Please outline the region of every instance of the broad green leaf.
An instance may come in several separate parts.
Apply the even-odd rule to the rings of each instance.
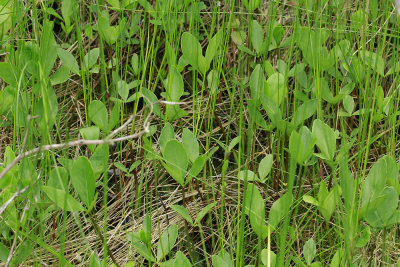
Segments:
[[[284,216],[288,214],[293,202],[293,197],[291,193],[285,193],[284,195],[274,202],[274,204],[272,205],[270,210],[268,223],[272,230],[275,230],[280,222]]]
[[[253,184],[248,184],[245,197],[245,212],[249,215],[250,221],[251,226],[253,230],[261,240],[265,239],[267,235],[267,227],[265,224],[265,206],[264,201],[257,187]]]
[[[393,187],[387,187],[382,191],[382,196],[384,196],[384,199],[377,208],[370,211],[365,215],[365,219],[371,226],[376,227],[385,227],[389,226],[388,223],[398,207],[399,201],[399,196],[396,191]]]
[[[139,56],[135,53],[134,53],[131,58],[131,64],[134,74],[136,74],[137,75],[139,71]]]
[[[272,168],[273,162],[273,156],[272,154],[268,154],[261,160],[259,165],[258,170],[259,177],[261,182],[265,182],[267,180],[265,179],[270,172]]]
[[[73,198],[70,194],[63,190],[48,186],[43,186],[42,188],[43,190],[46,194],[58,207],[67,211],[75,212],[76,211],[83,211],[84,209],[78,201]]]
[[[12,12],[9,7],[5,6],[6,5],[13,2],[7,2],[9,1],[4,2],[2,1],[0,4],[0,40],[2,40],[4,35],[9,31],[12,26]]]
[[[206,157],[204,155],[200,155],[202,156],[197,157],[195,161],[193,163],[189,171],[187,181],[186,179],[185,184],[187,184],[191,179],[195,177],[200,173],[203,168],[206,161]]]
[[[378,73],[379,75],[384,76],[384,73],[385,63],[382,57],[377,54],[373,52],[367,51],[360,51],[359,54],[360,57],[364,62],[367,65],[372,69]]]
[[[267,249],[263,249],[260,254],[260,257],[261,261],[265,266],[274,267],[276,263],[276,254],[274,252]]]
[[[57,114],[58,110],[58,106],[57,97],[54,90],[50,85],[44,89],[45,93],[41,99],[35,104],[35,109],[36,113],[39,117],[36,120],[39,129],[43,135],[47,136],[47,134],[54,125],[56,121]]]
[[[215,203],[211,203],[206,206],[197,214],[194,224],[195,225],[199,224],[200,222],[206,214],[210,212],[211,210],[215,205]]]
[[[205,59],[202,55],[202,48],[199,42],[195,36],[188,32],[184,32],[182,35],[181,42],[181,47],[183,55],[185,58],[185,60],[191,64],[193,68],[200,70],[199,68],[199,64],[201,64],[201,58],[204,58],[204,63],[202,64],[205,64]]]
[[[252,99],[257,100],[259,99],[262,93],[263,89],[263,83],[265,79],[264,71],[261,65],[259,63],[254,69],[250,77],[250,87],[251,95]]]
[[[183,186],[184,184],[184,179],[188,165],[188,160],[186,152],[182,144],[175,140],[171,140],[167,142],[163,156],[167,166],[168,166],[167,170],[173,178]]]
[[[155,262],[156,261],[151,252],[147,247],[147,246],[140,241],[133,241],[132,239],[131,243],[135,250],[142,256],[149,261]]]
[[[119,94],[121,98],[125,103],[128,99],[129,95],[129,90],[130,90],[129,86],[125,81],[121,80],[119,81],[118,81],[116,85],[118,94]]]
[[[303,249],[303,254],[306,261],[309,266],[312,262],[315,256],[317,251],[316,249],[316,245],[313,239],[311,238],[304,244]]]
[[[57,58],[57,44],[55,40],[53,32],[53,28],[54,22],[46,21],[45,21],[43,26],[43,30],[41,35],[40,38],[40,46],[39,55],[40,53],[39,65],[41,66],[43,73],[46,77],[48,77],[52,69]]]
[[[102,130],[106,132],[108,132],[108,114],[107,110],[103,102],[97,100],[93,100],[89,105],[88,110],[88,115],[89,117],[93,122],[97,126]]]
[[[176,254],[173,267],[192,267],[192,265],[188,259],[186,257],[183,252],[179,251]]]
[[[264,38],[264,33],[262,28],[260,24],[255,20],[253,20],[251,26],[251,39],[252,45],[258,55],[261,51],[263,46]]]
[[[68,193],[68,173],[66,169],[62,167],[56,167],[51,170],[50,178],[47,182],[47,186],[64,191],[64,192]]]
[[[331,267],[340,267],[341,261],[341,251],[339,248],[334,255],[331,261],[330,266]]]
[[[185,128],[183,129],[182,138],[182,143],[185,148],[187,155],[189,159],[192,163],[198,158],[199,154],[199,144],[195,136],[189,129]]]
[[[303,197],[303,201],[310,204],[317,206],[319,206],[319,204],[318,200],[317,200],[313,197],[308,195],[304,195]]]
[[[171,205],[171,208],[182,216],[186,221],[190,223],[190,225],[193,225],[193,221],[188,211],[185,207],[178,205]]]
[[[100,52],[99,48],[93,48],[95,49],[91,49],[84,57],[84,62],[86,70],[90,70],[96,63],[99,57]]]
[[[293,117],[292,122],[296,127],[301,124],[306,120],[315,114],[315,113],[317,109],[318,102],[316,99],[312,99],[307,101],[306,101],[295,110]]]
[[[253,171],[249,170],[241,170],[238,175],[239,180],[246,181],[258,181],[259,179],[257,175]]]
[[[72,18],[75,11],[75,0],[62,0],[61,13],[65,24],[67,28],[71,24]],[[68,31],[67,34],[69,34]]]
[[[272,123],[279,131],[284,132],[285,132],[286,128],[286,122],[282,120],[282,113],[277,103],[271,98],[265,95],[261,96],[262,105]]]
[[[294,131],[292,133],[289,140],[289,151],[292,156],[296,159],[297,163],[301,165],[307,162],[311,156],[314,148],[315,140],[312,135],[308,128],[305,126],[303,126],[298,133]]]
[[[354,101],[353,97],[349,95],[346,95],[343,100],[343,106],[346,112],[350,114],[352,114],[354,109],[355,104]]]
[[[162,234],[158,243],[157,250],[157,262],[166,257],[174,246],[175,245],[178,233],[178,228],[176,224],[173,224]]]
[[[94,175],[97,178],[101,174],[105,172],[108,168],[109,151],[109,147],[108,144],[103,144],[98,146],[97,146],[94,152],[90,158],[90,161]]]
[[[244,0],[242,1],[246,8],[249,13],[253,13],[257,8],[260,4],[261,0]]]
[[[398,179],[398,169],[397,165],[395,161],[392,157],[388,156],[384,156],[375,163],[373,165],[369,172],[368,176],[365,179],[362,192],[361,201],[362,206],[366,205],[370,201],[377,197],[381,196],[381,193],[385,186],[388,178],[391,179]]]
[[[83,128],[79,129],[79,131],[82,136],[85,140],[95,140],[99,139],[100,134],[100,130],[99,127],[95,126],[89,126],[91,127]],[[95,145],[88,145],[88,148],[93,152],[95,148]]]
[[[108,130],[111,131],[120,121],[120,115],[121,103],[117,102],[114,105],[112,110],[110,116],[108,124]]]
[[[6,83],[15,88],[18,86],[18,79],[16,73],[16,72],[10,62],[0,62],[0,78]]]
[[[165,147],[168,141],[172,140],[176,137],[175,136],[174,130],[171,124],[167,122],[161,131],[159,139],[159,144],[162,155],[165,151]]]
[[[98,26],[99,32],[102,38],[105,40],[107,44],[111,45],[117,42],[118,38],[118,30],[116,26],[110,26],[110,23],[108,17],[104,14],[102,14],[98,20]]]
[[[57,53],[63,64],[72,72],[78,75],[80,75],[80,71],[79,66],[74,56],[68,51],[61,48],[57,48]]]
[[[206,60],[206,71],[208,71],[211,62],[215,56],[217,52],[219,45],[221,41],[222,35],[222,29],[218,31],[209,42],[208,46],[207,46],[205,58]]]
[[[98,253],[93,252],[90,257],[89,260],[89,267],[100,267],[102,266],[99,258],[97,254]]]
[[[370,239],[371,234],[371,230],[369,226],[365,226],[367,227],[362,227],[361,230],[360,234],[356,241],[355,246],[355,247],[360,248],[366,246]]]
[[[96,185],[95,184],[95,178],[90,161],[85,157],[81,156],[73,162],[72,167],[70,171],[71,181],[80,198],[86,207],[90,207],[94,198]]]
[[[287,87],[285,79],[282,73],[275,73],[269,77],[265,83],[264,81],[264,91],[265,95],[271,98],[278,106],[281,104],[287,93]]]
[[[165,82],[166,92],[166,97],[167,101],[179,102],[182,95],[183,95],[184,91],[184,85],[183,80],[181,75],[175,67],[172,67]],[[169,120],[172,120],[177,117],[177,115],[179,112],[179,106],[175,105],[170,105],[168,104],[166,108],[166,114]]]
[[[312,134],[315,139],[317,145],[321,152],[322,153],[317,155],[325,160],[332,161],[335,155],[336,149],[336,138],[333,129],[323,122],[318,119],[314,121],[312,129]]]
[[[340,169],[339,170],[340,185],[342,189],[342,193],[344,200],[345,207],[347,212],[350,212],[351,209],[353,204],[353,200],[355,192],[355,181],[354,177],[350,171],[348,167],[347,162],[344,157],[340,159],[339,165]]]
[[[6,262],[8,257],[10,253],[9,249],[1,242],[0,243],[0,262]]]
[[[333,212],[334,212],[336,206],[335,193],[335,189],[334,189],[330,191],[324,199],[323,201],[319,200],[320,205],[318,207],[321,213],[326,221],[329,222]]]
[[[50,79],[51,85],[56,85],[61,84],[65,82],[69,79],[70,70],[65,66],[61,66],[51,77]]]
[[[223,250],[217,255],[213,255],[212,258],[212,263],[214,267],[234,267],[234,265],[231,257],[229,253],[224,250]]]

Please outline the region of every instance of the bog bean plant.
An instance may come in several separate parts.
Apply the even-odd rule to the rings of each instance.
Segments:
[[[304,0],[282,1],[240,0],[97,0],[52,0],[44,1],[0,0],[0,266],[155,266],[168,267],[213,266],[217,267],[268,266],[400,266],[400,164],[400,15],[393,0]]]

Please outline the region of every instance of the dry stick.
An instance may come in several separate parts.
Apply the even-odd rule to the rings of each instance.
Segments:
[[[90,140],[80,139],[72,141],[65,143],[46,145],[32,149],[24,153],[20,154],[9,164],[1,171],[0,176],[0,180],[18,163],[24,158],[40,152],[48,151],[52,150],[85,145],[90,145],[113,144],[117,142],[138,138],[147,133],[149,133],[149,119],[152,114],[154,104],[159,103],[175,105],[176,104],[182,104],[182,102],[159,101],[153,102],[148,101],[150,105],[151,110],[145,120],[143,126],[143,130],[137,133],[112,139],[112,137],[116,135],[126,127],[137,117],[140,112],[134,115],[131,115],[129,119],[123,125],[112,132],[104,139],[100,140]],[[142,96],[146,98],[148,97]]]

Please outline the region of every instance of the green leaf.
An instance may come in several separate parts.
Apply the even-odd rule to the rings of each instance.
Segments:
[[[194,224],[195,225],[199,224],[200,222],[206,214],[208,214],[215,205],[215,203],[211,203],[206,206],[197,214]]]
[[[315,114],[316,110],[317,110],[318,102],[316,99],[312,99],[306,101],[295,110],[293,117],[292,122],[296,127],[301,124],[306,120]]]
[[[35,105],[36,115],[40,116],[36,120],[39,129],[42,135],[46,135],[54,125],[57,115],[58,110],[58,106],[57,97],[54,90],[51,86],[44,88],[45,92],[43,96]]]
[[[133,73],[137,75],[139,71],[139,57],[135,52],[132,56],[131,60],[131,64],[133,71]]]
[[[253,13],[255,9],[259,6],[261,1],[259,0],[244,0],[242,1],[246,8],[249,13]]]
[[[259,54],[262,50],[264,39],[264,33],[262,28],[260,24],[255,20],[253,20],[251,26],[251,39],[252,45],[258,55]]]
[[[252,99],[257,100],[260,98],[263,88],[263,83],[265,79],[264,71],[261,65],[259,63],[254,69],[250,77],[250,82],[249,82],[251,94]]]
[[[308,195],[304,195],[303,197],[303,201],[310,204],[317,206],[319,206],[319,204],[318,200],[317,200],[313,197]]]
[[[184,130],[183,128],[182,139],[182,143],[186,150],[188,158],[192,163],[198,158],[199,154],[199,144],[196,138],[192,132],[189,129],[185,128]]]
[[[64,65],[66,67],[72,72],[78,75],[80,75],[80,71],[79,66],[76,60],[72,54],[68,51],[61,48],[57,48],[57,53],[59,57]]]
[[[354,101],[353,97],[349,95],[346,95],[343,100],[343,106],[346,112],[350,114],[352,114],[354,109],[355,104]]]
[[[81,156],[73,162],[72,167],[70,171],[71,181],[80,198],[86,207],[90,207],[94,198],[96,185],[95,184],[95,179],[91,164],[89,160],[85,157]]]
[[[316,141],[316,145],[317,145],[321,152],[318,156],[326,160],[333,161],[334,155],[335,157],[336,147],[336,139],[335,134],[332,128],[331,128],[319,119],[316,119],[313,124],[312,130],[312,134]]]
[[[273,162],[273,156],[272,154],[268,154],[262,159],[259,165],[258,171],[259,177],[261,182],[265,182],[267,180],[265,179],[270,172],[272,168]]]
[[[48,186],[43,186],[42,188],[43,190],[46,194],[58,207],[67,211],[75,212],[76,211],[83,211],[84,209],[78,201],[76,200],[69,194],[66,191],[52,187]]]
[[[222,33],[222,29],[218,31],[209,42],[208,46],[207,46],[205,58],[206,62],[206,68],[205,73],[209,69],[211,61],[212,61],[216,54],[221,41]]]
[[[126,102],[128,100],[129,94],[129,90],[130,90],[129,86],[125,81],[121,80],[119,82],[118,80],[116,87],[117,87],[117,91],[123,101]]]
[[[351,209],[353,205],[353,199],[355,198],[354,194],[356,193],[355,190],[355,181],[354,177],[350,171],[348,167],[346,159],[344,157],[340,159],[339,165],[340,169],[339,170],[340,185],[342,189],[342,193],[344,200],[345,207],[347,212],[351,211]]]
[[[162,234],[158,243],[157,250],[157,262],[166,257],[174,246],[175,245],[178,233],[178,228],[176,224],[173,224]]]
[[[329,222],[332,215],[334,211],[336,206],[335,193],[335,189],[333,189],[325,196],[323,200],[319,200],[319,207],[318,207],[321,213],[326,221]]]
[[[214,267],[234,267],[234,265],[232,261],[232,259],[229,253],[224,250],[223,250],[221,251],[220,251],[219,255],[213,255],[212,258],[212,263]]]
[[[105,172],[108,168],[109,151],[109,147],[108,144],[102,144],[97,147],[94,152],[90,158],[90,161],[94,175],[97,178],[101,174]]]
[[[140,241],[133,241],[132,239],[131,243],[135,250],[142,256],[149,261],[155,262],[156,261],[155,259],[148,248],[147,247],[147,246]]]
[[[201,64],[205,65],[206,64],[206,60],[202,55],[202,48],[199,42],[195,36],[188,32],[184,32],[182,35],[181,42],[181,47],[183,55],[184,56],[186,61],[190,63],[194,69],[201,71],[203,75],[205,70],[206,69],[201,69]]]
[[[179,205],[171,205],[171,208],[184,218],[186,221],[190,223],[190,225],[193,225],[193,221],[187,209],[186,208]]]
[[[79,131],[82,136],[85,140],[95,140],[99,139],[100,134],[100,130],[99,127],[95,126],[89,126],[91,127],[83,128],[79,129]],[[93,152],[95,148],[96,145],[88,145],[88,148]]]
[[[385,199],[375,208],[366,213],[365,219],[371,226],[376,227],[385,227],[389,226],[389,223],[391,218],[397,209],[399,202],[399,196],[396,190],[392,187],[387,187],[383,190],[382,195]]]
[[[360,51],[359,54],[360,57],[364,62],[367,65],[372,69],[377,72],[380,76],[384,76],[384,71],[385,63],[382,57],[377,54],[373,52],[367,51]]]
[[[117,42],[118,38],[118,30],[116,26],[110,26],[110,23],[108,17],[103,13],[98,20],[98,27],[99,33],[104,40],[105,40],[107,44],[111,45]]]
[[[304,244],[303,249],[303,254],[306,261],[309,266],[312,262],[315,256],[317,251],[316,249],[316,245],[313,239],[311,238]]]
[[[64,192],[68,193],[68,173],[66,169],[62,167],[56,167],[51,170],[50,178],[47,182],[47,186],[64,191]]]
[[[204,155],[200,155],[202,156],[197,157],[195,161],[193,163],[189,171],[187,181],[186,179],[185,184],[187,184],[191,179],[195,177],[200,173],[203,168],[206,161],[206,157]]]
[[[249,170],[241,170],[238,174],[239,181],[240,180],[245,181],[255,181],[259,180],[258,176],[253,171]]]
[[[265,239],[267,235],[267,227],[265,224],[265,206],[264,201],[257,187],[253,184],[248,184],[245,197],[245,212],[249,215],[251,227],[260,239]]]
[[[188,160],[186,152],[182,144],[175,140],[169,140],[166,145],[163,156],[167,166],[167,170],[174,179],[183,186],[184,184],[184,179],[188,165]]]
[[[292,133],[289,140],[289,151],[291,155],[292,156],[296,159],[297,163],[301,165],[306,163],[310,158],[312,154],[314,148],[315,140],[312,135],[308,128],[305,126],[303,126],[298,133],[294,131]]]
[[[50,79],[51,85],[57,85],[66,82],[69,78],[70,70],[65,66],[61,66],[51,77]]]
[[[145,234],[145,238],[146,242],[151,242],[152,225],[151,218],[147,213],[144,217],[142,227]]]
[[[161,131],[159,139],[159,143],[160,149],[162,154],[164,154],[166,145],[168,141],[172,140],[176,137],[175,136],[174,130],[171,124],[167,122]]]
[[[0,62],[0,78],[6,83],[15,88],[18,86],[18,79],[16,75],[16,73],[11,63],[5,62]]]
[[[100,52],[99,48],[93,48],[95,49],[91,49],[84,57],[84,65],[86,69],[86,70],[90,70],[96,63],[99,57]]]
[[[45,21],[43,26],[43,30],[40,39],[40,52],[39,65],[41,66],[43,73],[46,77],[48,77],[52,69],[57,58],[57,44],[55,40],[53,32],[53,28],[54,22],[46,21]]]
[[[7,258],[8,258],[10,252],[8,248],[1,242],[0,243],[0,261],[3,262],[7,262]]]
[[[354,247],[361,248],[365,246],[366,246],[370,239],[371,234],[371,230],[369,226],[368,226],[360,228],[362,229],[360,233],[360,235],[357,239]]]
[[[273,73],[267,80],[264,84],[264,91],[265,95],[271,98],[278,106],[280,105],[287,94],[287,86],[283,74],[279,73]]]
[[[293,197],[291,193],[287,192],[281,197],[277,200],[275,201],[270,210],[268,223],[270,227],[274,230],[276,229],[279,223],[283,218],[284,216],[288,214],[293,202]]]
[[[192,267],[192,265],[188,259],[186,257],[183,252],[179,251],[176,254],[174,263],[173,267]]]
[[[276,254],[274,252],[267,249],[263,249],[260,254],[260,257],[261,261],[265,266],[274,267],[276,263]]]
[[[330,266],[331,267],[339,267],[341,263],[341,251],[339,248],[334,255],[331,261]]]
[[[368,175],[365,179],[362,192],[361,201],[362,206],[367,205],[367,203],[375,198],[379,197],[385,186],[387,179],[398,179],[398,170],[397,165],[395,161],[392,157],[388,156],[384,156],[377,161],[372,167]]]
[[[108,114],[107,110],[105,106],[101,101],[95,100],[89,104],[88,111],[88,115],[89,117],[93,122],[97,126],[102,130],[106,132],[108,132]]]

